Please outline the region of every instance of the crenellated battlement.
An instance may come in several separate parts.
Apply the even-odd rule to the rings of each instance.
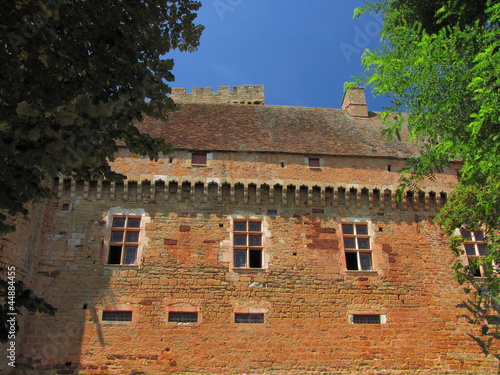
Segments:
[[[172,88],[171,97],[175,102],[180,104],[185,103],[220,103],[243,104],[264,104],[264,85],[242,85],[238,86],[234,86],[232,91],[230,86],[219,86],[217,91],[213,92],[211,87],[197,87],[193,88],[191,93],[187,93],[185,88]]]
[[[286,182],[274,184],[260,181],[208,179],[202,178],[179,178],[163,176],[157,176],[153,180],[129,181],[118,183],[99,180],[88,182],[61,178],[55,181],[55,188],[58,199],[69,200],[80,199],[140,202],[146,203],[179,202],[250,205],[276,205],[282,207],[322,208],[331,207],[361,208],[377,210],[428,211],[435,212],[441,208],[447,200],[448,192],[439,192],[429,191],[416,194],[408,191],[401,201],[396,200],[396,189],[386,186],[351,186],[343,184],[309,185],[299,182]]]

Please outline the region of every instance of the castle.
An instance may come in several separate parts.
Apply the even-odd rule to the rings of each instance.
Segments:
[[[53,183],[58,196],[33,208],[28,216],[17,218],[17,231],[0,240],[1,268],[16,267],[16,276],[58,309],[56,316],[28,315],[17,316],[21,330],[16,339],[16,368],[1,365],[5,374],[423,374],[496,374],[497,361],[485,355],[467,334],[477,329],[458,316],[463,312],[454,307],[467,297],[451,275],[452,254],[447,247],[447,239],[432,220],[456,184],[458,164],[422,183],[422,193],[407,192],[401,200],[395,200],[402,166],[419,151],[415,145],[403,140],[388,141],[380,135],[385,126],[377,113],[369,111],[362,88],[345,93],[341,109],[264,105],[264,86],[245,85],[213,91],[209,88],[173,89],[172,98],[180,104],[180,110],[171,114],[167,124],[147,117],[139,128],[172,144],[175,151],[155,162],[121,148],[112,164],[115,171],[129,176],[125,182],[58,180]]]

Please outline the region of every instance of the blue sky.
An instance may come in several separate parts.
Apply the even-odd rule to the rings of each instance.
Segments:
[[[203,5],[198,14],[197,21],[206,27],[198,51],[191,53],[174,52],[166,56],[173,58],[176,65],[173,71],[176,80],[171,87],[186,87],[189,93],[192,87],[211,86],[214,91],[220,86],[230,86],[246,84],[263,84],[265,88],[265,104],[339,108],[343,93],[343,84],[353,76],[363,72],[360,60],[364,48],[375,49],[379,44],[380,17],[368,14],[353,20],[354,9],[363,5],[363,0],[201,0]],[[368,87],[367,94],[369,110],[381,110],[386,103],[385,98],[373,98]]]

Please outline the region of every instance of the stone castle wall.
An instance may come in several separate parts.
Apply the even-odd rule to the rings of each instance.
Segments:
[[[464,312],[454,307],[466,297],[449,273],[453,257],[441,232],[431,221],[448,193],[453,174],[438,176],[433,189],[429,188],[423,196],[408,195],[403,202],[396,203],[390,175],[398,173],[386,171],[387,160],[372,160],[370,164],[381,168],[368,170],[359,159],[355,168],[351,157],[333,167],[312,170],[293,155],[285,156],[253,155],[237,161],[239,167],[228,166],[228,158],[214,153],[206,167],[191,166],[186,152],[181,152],[153,167],[150,161],[124,154],[115,160],[115,168],[130,173],[136,180],[124,183],[56,181],[57,197],[48,202],[38,253],[34,287],[59,310],[55,317],[23,315],[18,367],[10,374],[234,374],[253,373],[292,374],[343,373],[348,374],[407,373],[494,374],[496,362],[484,356],[467,334],[474,329],[458,316]],[[106,222],[109,212],[144,212],[146,219],[144,245],[138,266],[107,265],[103,260],[106,247]],[[234,269],[232,261],[232,225],[234,218],[256,218],[263,221],[265,269]],[[340,224],[361,219],[368,223],[373,247],[373,271],[347,271]],[[168,323],[168,311],[198,311],[198,323]],[[133,311],[132,322],[104,322],[101,313],[109,309]],[[350,315],[370,313],[384,315],[385,324],[351,324]],[[238,324],[233,321],[236,312],[263,312],[263,324]],[[344,182],[344,174],[350,176],[351,187]],[[258,164],[266,158],[274,163]]]

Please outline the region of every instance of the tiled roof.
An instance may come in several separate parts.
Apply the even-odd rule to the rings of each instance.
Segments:
[[[370,118],[358,118],[350,116],[345,110],[335,109],[285,106],[221,104],[182,104],[180,110],[170,114],[168,124],[147,117],[139,126],[140,129],[149,133],[153,136],[164,138],[177,149],[183,149],[205,151],[242,151],[334,155],[408,158],[416,155],[417,149],[414,145],[398,140],[390,142],[380,134],[387,125],[382,125],[380,117],[376,113],[370,112]]]

